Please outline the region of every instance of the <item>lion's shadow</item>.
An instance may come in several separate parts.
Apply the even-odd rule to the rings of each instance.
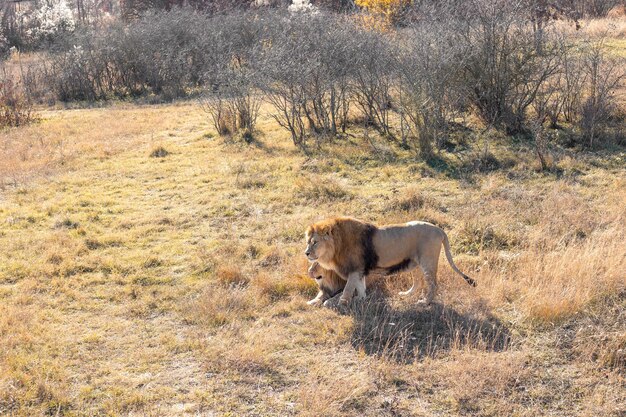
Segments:
[[[437,357],[453,349],[472,348],[487,351],[502,351],[509,347],[511,340],[510,330],[490,314],[476,311],[470,312],[461,312],[451,306],[435,303],[428,306],[420,306],[412,303],[399,307],[392,306],[387,298],[379,294],[371,294],[367,299],[353,306],[350,314],[354,317],[355,323],[351,341],[353,346],[369,355],[383,356],[398,362],[407,363],[426,356]]]

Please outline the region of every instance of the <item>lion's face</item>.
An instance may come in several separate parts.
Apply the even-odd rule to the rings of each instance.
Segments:
[[[334,272],[335,271],[325,269],[316,261],[309,266],[308,275],[315,280],[317,285],[324,295],[323,300],[333,297],[343,290],[347,282]]]
[[[306,234],[307,246],[305,252],[305,254],[310,261],[328,261],[332,259],[335,249],[332,237],[328,234],[320,234],[316,232]]]
[[[322,280],[324,275],[324,271],[320,265],[317,261],[314,261],[310,266],[308,270],[308,273],[309,277],[313,278],[318,284],[319,285],[320,284]]]

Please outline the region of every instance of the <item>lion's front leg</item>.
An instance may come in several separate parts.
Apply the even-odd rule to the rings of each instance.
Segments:
[[[357,283],[356,291],[357,293],[357,299],[364,299],[366,296],[366,277],[362,275],[360,279]]]
[[[339,293],[334,296],[329,298],[323,302],[323,306],[329,308],[337,308],[339,303],[340,298],[342,294],[343,293]]]
[[[359,272],[354,272],[350,274],[349,273],[347,282],[339,301],[339,305],[343,305],[345,306],[349,305],[353,297],[355,290],[359,289],[358,290],[358,299],[365,297],[365,284],[363,274]]]
[[[325,300],[324,293],[322,290],[320,290],[315,298],[307,302],[308,305],[315,306],[321,306]]]

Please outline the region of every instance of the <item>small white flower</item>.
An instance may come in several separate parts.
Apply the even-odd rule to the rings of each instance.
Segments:
[[[310,0],[292,0],[292,4],[288,7],[289,11],[294,12],[311,12],[316,10],[315,6],[313,6],[310,2]]]

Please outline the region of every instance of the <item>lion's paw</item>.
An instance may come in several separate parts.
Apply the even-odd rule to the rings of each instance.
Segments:
[[[311,306],[320,306],[322,305],[322,301],[318,299],[313,299],[307,302],[307,304]]]
[[[335,299],[328,299],[330,300],[326,300],[323,304],[323,306],[329,308],[333,308],[337,307],[338,303],[339,302]]]
[[[335,307],[338,311],[345,314],[346,313],[350,310],[350,301],[344,299],[340,299],[337,303]]]
[[[431,304],[431,300],[429,300],[425,298],[420,298],[417,302],[418,306],[419,305],[429,306]]]

